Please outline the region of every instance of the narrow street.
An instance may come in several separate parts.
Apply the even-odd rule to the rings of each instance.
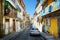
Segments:
[[[28,27],[25,31],[24,29],[24,32],[23,32],[16,37],[15,39],[10,39],[13,40],[41,40],[43,39],[39,36],[30,36],[30,29]]]
[[[60,40],[60,0],[0,0],[0,40]]]

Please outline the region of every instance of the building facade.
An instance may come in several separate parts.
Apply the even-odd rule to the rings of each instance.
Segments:
[[[1,17],[0,22],[1,20],[0,25],[0,37],[2,37],[6,35],[10,34],[14,32],[20,32],[22,28],[21,27],[21,23],[20,25],[21,21],[22,19],[23,21],[23,14],[25,10],[25,8],[23,0],[3,0],[1,1],[0,2],[0,7],[1,5],[0,9],[1,7],[0,12],[0,16],[1,14],[0,19]],[[24,27],[23,26],[23,28],[24,28]]]
[[[3,13],[4,11],[3,16],[3,28],[5,31],[4,30],[4,35],[11,34],[9,33],[15,32],[16,29],[15,26],[16,28],[15,23],[17,15],[16,9],[17,10],[15,5],[13,1],[11,0],[4,0],[3,4],[4,2],[3,7]]]
[[[37,3],[35,9],[36,7],[36,10],[34,14],[34,20],[33,25],[38,28],[41,33],[42,31],[42,25],[41,21],[42,17],[41,17],[40,13],[42,9],[42,7],[40,3],[40,0],[37,0]]]
[[[20,30],[24,29],[23,24],[23,20],[22,22],[23,18],[23,14],[25,10],[25,8],[22,8],[26,6],[23,6],[24,4],[23,0],[16,0],[16,6],[18,10],[17,11],[16,23],[16,29],[18,30],[15,30],[19,32]]]
[[[42,7],[42,11],[40,12],[41,14],[40,15],[42,16],[43,20],[45,26],[43,27],[46,29],[44,29],[46,33],[50,34],[50,35],[55,37],[56,38],[60,37],[60,13],[59,15],[60,11],[60,0],[42,0],[44,1],[40,0],[41,2]]]

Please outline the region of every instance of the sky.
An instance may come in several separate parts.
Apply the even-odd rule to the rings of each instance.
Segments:
[[[32,18],[35,11],[35,7],[37,2],[35,1],[37,0],[24,0],[24,3],[26,8],[26,12],[30,14],[30,18],[31,16]]]

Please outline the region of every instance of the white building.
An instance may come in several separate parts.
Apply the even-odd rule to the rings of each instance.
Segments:
[[[40,32],[42,32],[42,24],[38,22],[37,23],[37,19],[40,15],[40,11],[41,13],[42,7],[40,3],[39,3],[36,8],[36,11],[35,11],[37,15],[34,17],[33,26],[34,26],[39,29]]]

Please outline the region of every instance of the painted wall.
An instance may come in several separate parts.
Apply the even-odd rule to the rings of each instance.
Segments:
[[[20,32],[20,21],[16,21],[16,32]]]
[[[48,30],[49,33],[47,34],[51,34],[50,35],[55,37],[56,39],[58,36],[58,27],[57,22],[57,18],[50,18],[50,26],[47,26],[46,24],[46,33]]]
[[[37,25],[38,30],[41,32],[42,32],[42,24],[38,22]]]
[[[39,3],[36,9],[36,12],[39,13],[42,9],[42,7],[40,3]]]
[[[54,37],[58,37],[58,27],[57,22],[57,18],[51,18],[51,23],[50,30],[50,34],[53,34]]]
[[[43,20],[42,24],[44,25],[43,29],[45,33],[47,29],[46,28],[46,19],[43,19]]]
[[[14,31],[13,30],[13,18],[10,18],[10,32]]]
[[[7,35],[9,32],[9,22],[5,22],[6,27],[5,28],[5,34]]]
[[[44,23],[46,27],[46,33],[48,31],[50,35],[53,35],[56,39],[58,36],[58,27],[57,20],[58,22],[57,18],[55,18],[51,17],[50,20],[50,26],[47,25],[47,19],[45,18],[46,19],[42,20],[46,22]],[[52,0],[48,0],[48,6],[45,8],[46,10],[44,14],[42,10],[41,14],[42,16],[46,15],[48,14],[46,13],[49,13],[48,9],[49,11],[49,6],[52,5],[53,9],[52,7],[52,12],[53,12],[59,9],[58,6],[57,2],[52,2]]]

